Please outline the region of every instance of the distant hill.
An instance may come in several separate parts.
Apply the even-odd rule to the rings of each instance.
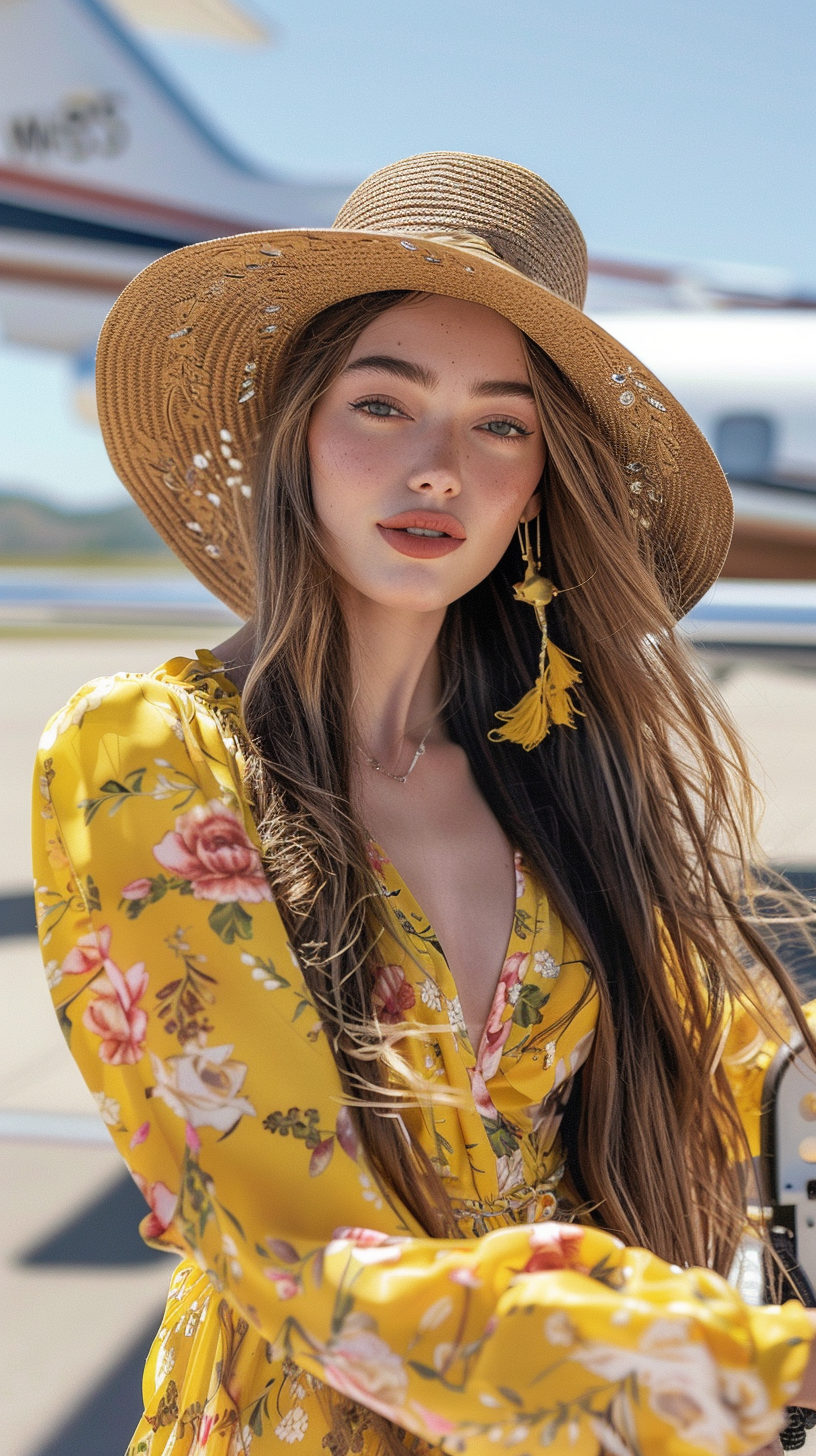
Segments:
[[[172,558],[172,553],[135,505],[128,504],[100,510],[74,510],[59,508],[29,495],[11,490],[0,490],[0,559],[7,562],[26,559],[46,560],[130,555]]]

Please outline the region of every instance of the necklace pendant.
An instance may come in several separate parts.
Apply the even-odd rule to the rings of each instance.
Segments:
[[[428,735],[429,729],[416,751],[409,767],[404,775],[395,775],[385,768],[370,754],[365,755],[366,760],[375,771],[384,775],[394,782],[401,784],[405,784],[420,758],[425,752],[425,742]]]

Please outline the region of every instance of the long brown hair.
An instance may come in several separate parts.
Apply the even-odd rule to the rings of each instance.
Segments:
[[[785,1036],[797,1029],[815,1052],[795,988],[752,910],[759,859],[754,837],[754,794],[743,748],[718,694],[674,627],[671,560],[657,558],[633,516],[624,473],[572,386],[540,347],[524,340],[547,450],[542,527],[546,569],[564,591],[553,614],[553,636],[582,662],[581,718],[575,731],[555,730],[535,752],[487,741],[495,710],[516,702],[535,677],[539,641],[532,615],[512,605],[510,587],[521,571],[515,542],[489,577],[449,609],[440,641],[450,736],[464,747],[483,796],[584,948],[600,1006],[593,1050],[570,1105],[568,1152],[573,1180],[597,1224],[674,1262],[705,1264],[726,1274],[744,1225],[746,1192],[738,1164],[748,1150],[719,1053],[732,998],[749,997],[761,1022]],[[411,295],[384,292],[343,302],[319,314],[288,347],[259,459],[253,536],[257,568],[256,654],[244,695],[245,720],[254,746],[251,783],[272,887],[322,1019],[372,1167],[424,1230],[434,1237],[456,1232],[443,1185],[422,1149],[406,1147],[404,1129],[393,1116],[401,1092],[398,1058],[372,1022],[369,967],[376,954],[379,898],[350,794],[354,748],[348,639],[331,572],[320,549],[311,498],[307,434],[312,407],[343,367],[354,341],[370,320]]]

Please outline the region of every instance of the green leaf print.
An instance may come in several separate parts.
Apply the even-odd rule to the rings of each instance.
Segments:
[[[627,1281],[626,1272],[610,1259],[610,1255],[606,1255],[595,1264],[589,1272],[591,1278],[595,1279],[604,1284],[609,1288],[618,1291],[624,1288]]]
[[[170,888],[179,888],[183,881],[168,879],[164,874],[159,874],[154,877],[144,877],[150,887],[147,893],[139,899],[122,899],[119,903],[119,909],[124,902],[127,919],[136,919],[147,906],[155,903],[164,897]]]
[[[123,895],[119,902],[119,910],[124,906],[126,917],[132,920],[137,919],[146,908],[164,898],[169,891],[177,891],[182,895],[189,896],[193,894],[193,885],[189,880],[175,876],[167,876],[160,873],[155,876],[140,877],[139,883],[147,884],[148,888],[144,895],[136,899]]]
[[[296,1139],[304,1141],[310,1151],[316,1149],[326,1135],[322,1135],[319,1126],[319,1110],[312,1108],[306,1109],[302,1114],[300,1108],[292,1107],[285,1114],[281,1111],[272,1112],[263,1120],[263,1127],[271,1133],[277,1133],[284,1137],[290,1134]]]
[[[235,1228],[244,1242],[246,1242],[246,1236],[243,1227],[238,1219],[226,1206],[219,1202],[218,1207],[226,1216]]]
[[[520,1139],[512,1128],[500,1118],[496,1119],[483,1118],[483,1122],[492,1150],[497,1157],[512,1156],[520,1146]]]
[[[429,923],[413,912],[410,918],[403,913],[398,907],[393,906],[396,917],[406,935],[412,939],[418,941],[423,945],[430,945],[440,956],[444,957],[444,951],[433,930]]]
[[[115,815],[130,796],[140,796],[146,768],[142,767],[133,771],[127,775],[124,781],[109,779],[102,784],[98,796],[80,801],[78,807],[83,809],[86,826],[90,824],[101,807],[107,803],[110,816]]]
[[[524,984],[520,989],[519,995],[513,1010],[512,1021],[525,1028],[538,1023],[542,1021],[541,1007],[545,1006],[550,998],[541,988],[532,984]]]
[[[60,1006],[56,1008],[56,1012],[59,1026],[67,1045],[70,1049],[72,1030],[72,1023],[69,1017],[65,1006]]]
[[[331,1334],[336,1335],[341,1333],[344,1323],[353,1312],[355,1303],[353,1295],[347,1290],[340,1288],[337,1295],[331,1321]]]
[[[407,1363],[420,1377],[426,1380],[439,1380],[438,1372],[432,1367],[417,1361],[410,1360]]]
[[[318,1177],[327,1168],[333,1157],[337,1130],[321,1130],[319,1126],[320,1115],[317,1109],[309,1108],[302,1112],[300,1108],[294,1106],[285,1113],[279,1110],[266,1115],[262,1125],[266,1131],[285,1137],[291,1136],[303,1142],[310,1155],[308,1170],[310,1177]],[[293,1257],[298,1257],[290,1245],[275,1240],[275,1247],[268,1241],[271,1250],[286,1262],[286,1255],[279,1250],[291,1250]]]
[[[529,912],[519,906],[515,911],[514,918],[514,932],[517,937],[522,940],[528,939],[533,932],[533,923]]]
[[[178,1209],[178,1218],[189,1241],[195,1245],[202,1236],[209,1220],[215,1216],[215,1212],[210,1190],[210,1181],[202,1171],[194,1155],[186,1148],[182,1174],[182,1181]]]
[[[233,944],[236,939],[247,940],[251,939],[253,934],[253,923],[252,918],[237,901],[216,903],[208,918],[208,924],[227,946]]]

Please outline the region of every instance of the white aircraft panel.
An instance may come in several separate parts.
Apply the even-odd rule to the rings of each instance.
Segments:
[[[5,165],[117,192],[125,192],[236,218],[236,226],[315,226],[328,224],[348,189],[289,184],[264,174],[226,145],[160,71],[115,14],[98,0],[13,0],[0,6],[0,137]]]
[[[0,280],[0,319],[5,341],[74,354],[81,353],[94,344],[106,316],[115,301],[116,293],[106,295],[100,292],[74,292],[55,287],[37,286]]]
[[[775,471],[816,477],[816,309],[753,309],[647,313],[596,314],[597,320],[650,366],[673,392],[713,443],[718,421],[728,415],[754,412],[771,417],[777,433]]]

